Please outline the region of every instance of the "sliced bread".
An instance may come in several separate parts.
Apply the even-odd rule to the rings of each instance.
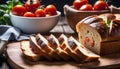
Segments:
[[[37,43],[36,39],[35,38],[34,36],[30,36],[29,42],[30,41],[30,45],[33,52],[35,51],[35,54],[36,52],[43,55],[45,58],[51,61],[52,60],[52,58],[50,58],[51,56],[43,49]],[[33,50],[35,50],[33,51]]]
[[[69,36],[68,43],[69,45],[72,49],[72,51],[73,49],[82,60],[80,61],[89,61],[96,60],[101,56],[97,55],[89,50],[80,43],[75,39],[73,39],[75,38],[71,36],[70,38]]]
[[[21,41],[20,44],[21,49],[23,53],[26,58],[32,61],[37,61],[43,56],[41,54],[37,54],[32,51],[30,47],[30,42],[28,41]]]
[[[49,43],[49,46],[55,50],[56,52],[56,54],[57,52],[59,56],[66,61],[70,60],[71,58],[67,52],[60,48],[60,44],[58,40],[55,36],[51,34],[47,39]]]
[[[54,49],[50,47],[48,40],[40,34],[37,34],[36,37],[37,45],[38,43],[39,47],[47,53],[53,58],[57,60],[61,60],[61,58],[60,57]]]
[[[81,61],[79,57],[76,52],[71,49],[68,43],[68,40],[67,35],[66,37],[63,33],[58,39],[59,40],[61,49],[62,49],[68,53],[72,58],[74,60],[78,62],[82,62]]]

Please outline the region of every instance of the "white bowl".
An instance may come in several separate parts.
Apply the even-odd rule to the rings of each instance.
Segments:
[[[48,32],[56,26],[59,20],[61,14],[58,10],[57,13],[57,15],[46,17],[27,17],[12,15],[14,14],[10,13],[11,23],[12,21],[13,26],[18,28],[24,32],[25,33],[47,33]]]

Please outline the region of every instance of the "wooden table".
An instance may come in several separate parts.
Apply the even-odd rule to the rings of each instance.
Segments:
[[[59,23],[58,21],[58,25],[52,30],[50,31],[53,33],[60,33],[71,34],[75,34],[75,33],[70,27],[67,22],[66,18],[65,17],[61,17]]]
[[[53,33],[60,33],[71,34],[75,34],[75,32],[71,29],[67,23],[66,19],[64,18],[66,17],[61,17],[59,22],[58,22],[57,26],[50,31],[49,34],[51,33],[55,34]],[[8,64],[6,56],[3,54],[4,55],[0,56],[0,69],[11,69],[10,65]]]

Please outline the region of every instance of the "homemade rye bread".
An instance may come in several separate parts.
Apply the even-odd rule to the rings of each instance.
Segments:
[[[102,55],[116,53],[120,53],[120,42],[119,44],[120,40],[120,20],[119,20],[117,16],[116,18],[116,14],[112,14],[108,13],[107,14],[95,15],[84,18],[84,19],[77,23],[76,27],[76,31],[78,32],[79,41],[86,47],[92,51],[98,54]],[[118,17],[118,14],[117,15]]]

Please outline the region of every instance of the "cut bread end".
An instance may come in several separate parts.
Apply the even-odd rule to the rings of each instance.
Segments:
[[[100,54],[100,44],[102,40],[100,34],[93,28],[87,24],[81,23],[80,27],[79,28],[78,35],[80,43],[81,43],[86,47],[92,51],[98,54]],[[97,39],[96,40],[96,38],[97,38]]]
[[[32,51],[30,47],[30,45],[29,41],[21,41],[21,46],[20,44],[21,48],[22,52],[23,51],[24,56],[28,59],[32,61],[38,61],[40,59],[41,55],[40,54],[36,54],[33,52]]]

